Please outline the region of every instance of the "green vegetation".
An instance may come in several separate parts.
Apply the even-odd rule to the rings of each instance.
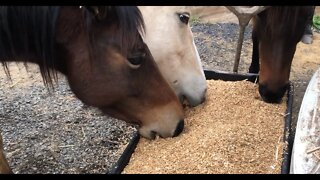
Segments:
[[[200,18],[197,16],[191,16],[190,22],[191,24],[195,23],[199,23],[200,22]]]
[[[313,26],[318,30],[320,30],[320,16],[318,15],[314,15],[313,18]]]

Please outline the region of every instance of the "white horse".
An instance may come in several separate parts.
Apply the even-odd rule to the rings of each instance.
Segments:
[[[145,22],[146,30],[144,39],[150,50],[163,76],[174,90],[182,102],[185,98],[191,106],[196,106],[204,101],[207,87],[207,84],[198,52],[194,42],[193,35],[189,24],[190,12],[189,8],[184,6],[140,6],[139,8],[143,16]]]

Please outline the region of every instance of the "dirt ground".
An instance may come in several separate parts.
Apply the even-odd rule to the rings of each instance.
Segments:
[[[107,173],[111,167],[119,158],[122,152],[122,148],[125,147],[129,140],[136,131],[136,128],[122,121],[104,115],[96,109],[86,106],[79,100],[75,97],[63,75],[59,75],[59,79],[55,89],[50,92],[45,88],[39,71],[37,66],[29,63],[27,72],[23,64],[11,63],[9,67],[11,76],[11,81],[5,76],[2,66],[0,72],[0,127],[3,138],[6,156],[14,173],[21,174],[75,174],[98,173]]]

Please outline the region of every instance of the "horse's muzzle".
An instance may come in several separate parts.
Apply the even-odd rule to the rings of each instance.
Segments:
[[[279,88],[275,91],[270,90],[267,85],[265,85],[259,84],[259,91],[260,95],[263,100],[264,101],[268,103],[281,103],[281,101],[287,89],[288,85],[288,84],[285,85]]]

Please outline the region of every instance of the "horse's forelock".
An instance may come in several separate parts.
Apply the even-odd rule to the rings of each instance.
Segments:
[[[92,45],[93,47],[96,41],[94,31],[91,31],[91,27],[94,22],[106,22],[111,25],[115,25],[117,28],[116,34],[117,32],[120,43],[119,46],[120,50],[123,55],[127,55],[130,51],[136,47],[141,38],[145,32],[145,26],[143,18],[141,13],[137,6],[98,6],[100,7],[95,6],[96,7],[87,7],[86,16],[86,24],[85,26],[88,33],[89,42],[91,42],[90,51],[92,51]]]
[[[106,14],[106,18],[108,18],[108,13],[116,13],[117,19],[118,17],[118,22],[120,37],[122,52],[127,54],[129,50],[133,49],[135,45],[136,45],[140,38],[139,34],[143,35],[145,27],[142,15],[138,7],[134,6],[113,6],[111,7],[109,6],[105,7],[107,11]]]
[[[294,35],[297,25],[305,26],[303,25],[305,24],[298,24],[299,21],[297,20],[300,16],[305,14],[301,14],[305,7],[297,6],[273,6],[267,9],[267,11],[268,11],[266,15],[266,27],[265,29],[270,36],[271,39],[276,38],[277,34],[278,33],[284,31],[289,34]]]

